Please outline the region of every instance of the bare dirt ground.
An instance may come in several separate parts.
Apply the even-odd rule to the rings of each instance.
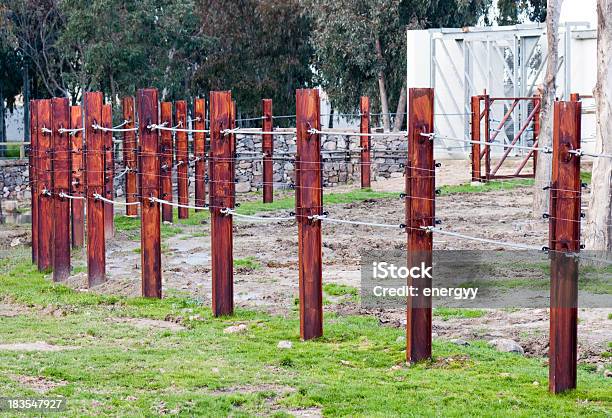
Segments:
[[[234,259],[252,257],[260,264],[258,268],[239,268],[235,269],[234,290],[236,305],[283,315],[295,309],[295,301],[298,296],[297,243],[297,228],[294,222],[259,223],[234,220]],[[548,223],[532,214],[532,187],[523,187],[509,190],[439,196],[436,200],[436,214],[442,221],[442,227],[457,232],[499,240],[542,246],[547,244]],[[517,310],[487,310],[483,316],[476,318],[434,318],[434,334],[443,339],[478,339],[511,338],[520,343],[527,355],[545,356],[548,348],[548,313],[546,309],[521,309]],[[406,234],[401,230],[341,224],[323,223],[323,282],[360,287],[360,252],[369,250],[406,249]],[[211,290],[209,224],[186,229],[184,233],[163,240],[163,292],[188,294],[210,304]],[[136,296],[140,294],[140,243],[126,239],[120,232],[107,245],[107,269],[108,281],[90,291]],[[602,364],[606,360],[600,355],[606,351],[608,342],[612,340],[612,320],[607,318],[612,309],[579,309],[579,359],[583,362]],[[398,224],[404,221],[403,199],[384,199],[328,206],[329,217]],[[342,314],[359,313],[376,315],[382,323],[397,326],[405,325],[405,312],[401,310],[370,311],[342,298],[329,297],[329,302],[324,309]],[[469,167],[466,161],[445,161],[437,174],[437,185],[469,183]],[[434,249],[502,250],[501,246],[437,235],[434,239]],[[374,190],[403,192],[404,178],[374,182]],[[79,273],[68,279],[67,285],[87,292],[86,273]],[[18,232],[5,232],[2,241],[23,234],[23,228],[18,228]],[[352,189],[355,185],[333,188],[334,192]],[[583,200],[588,200],[588,190]]]

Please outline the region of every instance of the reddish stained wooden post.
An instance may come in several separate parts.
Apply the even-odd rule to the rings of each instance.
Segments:
[[[51,138],[53,153],[52,171],[53,175],[53,231],[54,238],[53,245],[53,281],[63,281],[70,276],[70,201],[65,197],[60,197],[60,194],[70,194],[71,166],[71,149],[70,138],[67,132],[60,133],[59,129],[68,129],[70,125],[70,106],[67,98],[52,98],[52,131]]]
[[[182,205],[188,205],[189,201],[188,190],[189,186],[188,169],[188,143],[187,132],[176,132],[176,149],[177,171],[178,195],[178,203]],[[187,129],[187,108],[186,101],[181,101],[175,102],[176,122],[180,129]],[[178,209],[178,219],[187,219],[189,216],[189,209],[180,207]]]
[[[478,96],[471,96],[471,139],[473,142],[471,145],[471,154],[472,182],[481,181],[481,147],[479,142],[481,141],[480,130],[480,104],[481,98]]]
[[[485,154],[485,175],[486,181],[490,181],[491,163],[491,155],[490,157],[491,150],[491,146],[487,144],[491,143],[490,119],[490,107],[491,103],[489,94],[482,95],[484,102],[484,110],[485,128],[484,127],[485,134],[485,141],[486,143],[484,152]]]
[[[361,158],[360,160],[361,164],[361,188],[371,188],[371,157],[370,152],[371,138],[368,136],[360,136]],[[360,133],[365,134],[370,134],[370,102],[368,96],[362,96],[360,99]]]
[[[105,238],[104,215],[104,202],[93,195],[104,195],[105,189],[104,175],[105,171],[104,163],[106,151],[102,131],[92,127],[102,123],[103,94],[99,92],[85,92],[84,97],[84,108],[86,171],[87,219],[87,253],[88,281],[90,288],[105,281]]]
[[[235,169],[233,149],[234,135],[224,135],[222,131],[233,127],[231,91],[211,91],[210,96],[209,108],[210,116],[209,184],[209,200],[211,216],[211,245],[212,267],[212,311],[215,316],[233,314],[233,238],[232,234],[233,220],[232,215],[221,213],[224,208],[234,208],[234,185]]]
[[[195,165],[194,169],[195,185],[195,205],[199,207],[204,207],[206,203],[206,185],[205,180],[206,172],[205,137],[205,132],[196,132],[193,134],[194,142],[194,151]],[[206,117],[205,106],[205,99],[201,98],[196,98],[194,101],[194,121],[193,126],[195,130],[204,130],[206,125],[205,122]],[[197,209],[194,211],[198,212],[205,209]]]
[[[113,140],[113,132],[104,131],[102,132],[105,150],[105,159],[104,163],[105,167],[105,190],[104,197],[110,200],[114,200],[114,163]],[[114,236],[114,205],[105,201],[104,212],[105,237],[110,238]],[[111,105],[103,105],[102,112],[102,122],[100,125],[106,128],[112,128],[112,109]]]
[[[85,197],[84,172],[83,131],[75,131],[70,134],[71,158],[71,171],[70,194],[74,196],[78,196]],[[83,247],[84,241],[85,203],[80,199],[71,199],[71,210],[72,220],[71,224],[72,248],[79,248]],[[83,127],[82,116],[82,108],[79,106],[70,106],[70,129],[80,129]]]
[[[38,175],[39,171],[38,166],[39,157],[38,140],[38,100],[30,100],[30,141],[29,164],[29,179],[31,195],[32,232],[32,264],[38,264],[38,249],[39,245],[38,236],[38,208],[39,194]]]
[[[125,175],[125,194],[127,203],[133,203],[138,201],[137,180],[137,146],[136,133],[133,131],[125,131],[123,135],[123,150],[124,168],[128,170]],[[126,122],[124,128],[129,129],[135,128],[135,109],[134,96],[123,97],[122,103],[123,117]],[[138,205],[128,205],[126,208],[126,216],[138,216]]]
[[[427,88],[411,88],[409,92],[408,149],[406,188],[407,267],[420,266],[422,262],[427,266],[432,266],[432,253],[433,243],[432,234],[421,227],[434,226],[435,172],[433,154],[433,140],[421,134],[429,134],[434,132],[433,118],[434,100],[434,90]],[[412,363],[430,358],[432,350],[432,311],[431,296],[423,296],[423,289],[431,287],[431,278],[409,278],[408,285],[418,289],[418,296],[408,297],[406,352],[407,361]]]
[[[161,192],[161,199],[173,202],[172,177],[174,156],[173,149],[173,138],[172,131],[164,130],[160,130],[160,168],[161,176],[160,180]],[[172,126],[172,102],[161,102],[161,118],[160,123],[168,127]],[[173,223],[173,207],[169,205],[162,205],[161,210],[162,221]]]
[[[576,387],[577,365],[577,326],[578,260],[571,256],[566,256],[565,252],[574,253],[579,252],[580,244],[581,194],[580,159],[578,155],[568,153],[581,147],[581,102],[554,102],[553,150],[553,161],[550,205],[549,246],[551,250],[550,331],[549,354],[549,390],[556,394]]]
[[[323,202],[322,183],[322,166],[320,148],[320,134],[309,134],[309,129],[320,129],[320,102],[318,89],[298,89],[296,93],[296,119],[297,139],[296,168],[296,214],[298,226],[300,325],[300,334],[302,339],[306,340],[322,336],[323,332],[322,283],[322,250],[321,221],[308,218],[317,215],[321,215]]]
[[[273,151],[274,147],[273,134],[262,134],[262,151],[264,155],[263,160],[263,203],[273,203],[273,185],[274,181],[273,174]],[[272,99],[263,99],[262,102],[263,117],[262,122],[262,131],[267,132],[272,132],[273,128],[272,105],[273,104]]]
[[[533,147],[537,147],[539,142],[541,122],[540,120],[541,110],[541,96],[537,96],[533,102],[534,107],[537,106],[538,110],[534,116],[533,139]],[[537,155],[538,157],[537,151],[533,150],[533,174],[535,177],[537,165]]]
[[[38,180],[39,184],[38,203],[38,269],[41,271],[48,271],[52,268],[53,262],[53,232],[54,202],[51,194],[52,186],[52,175],[51,175],[53,155],[52,148],[52,138],[51,133],[46,130],[52,129],[52,110],[51,99],[39,100],[38,107]]]
[[[142,295],[145,297],[162,298],[161,251],[161,241],[160,224],[161,218],[160,203],[149,200],[152,198],[159,198],[159,177],[160,173],[159,154],[159,138],[158,131],[150,129],[150,125],[158,125],[158,89],[148,88],[150,89],[140,89],[137,96],[139,121],[140,153],[139,173],[141,196],[141,251],[142,281]]]

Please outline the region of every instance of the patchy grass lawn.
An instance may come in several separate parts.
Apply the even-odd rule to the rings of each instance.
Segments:
[[[27,251],[0,260],[0,298],[4,304],[12,304],[19,315],[0,317],[2,344],[44,341],[49,344],[73,348],[69,350],[44,352],[0,350],[0,383],[3,397],[66,397],[68,409],[60,416],[154,416],[162,414],[189,416],[285,416],[307,410],[330,416],[420,416],[424,415],[449,416],[484,415],[493,416],[609,416],[612,406],[612,380],[580,367],[577,390],[558,396],[550,395],[547,390],[547,367],[544,360],[496,352],[481,341],[465,347],[434,340],[434,360],[409,367],[404,366],[403,330],[381,326],[374,317],[325,315],[325,336],[317,341],[299,342],[299,324],[295,312],[283,317],[239,309],[233,317],[212,318],[209,307],[190,297],[172,296],[159,300],[99,295],[88,292],[78,292],[51,282],[30,265]],[[143,318],[171,322],[174,326],[135,326],[146,322]],[[242,333],[226,333],[223,329],[236,324],[247,325]],[[327,287],[326,293],[350,294],[352,289]],[[280,340],[292,341],[292,348],[283,349],[276,347]],[[49,305],[55,306],[55,314],[47,314]]]

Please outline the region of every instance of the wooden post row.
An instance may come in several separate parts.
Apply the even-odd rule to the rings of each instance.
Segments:
[[[71,155],[72,159],[71,170],[70,195],[85,197],[85,177],[84,173],[85,171],[83,145],[83,135],[82,131],[75,131],[70,134]],[[80,199],[71,199],[71,210],[72,220],[71,224],[72,240],[72,248],[82,248],[84,245],[84,240],[85,236],[84,232],[85,214],[85,202]],[[81,106],[70,106],[70,129],[81,129],[83,126]]]
[[[432,266],[432,252],[433,244],[432,233],[421,228],[435,225],[434,209],[435,189],[435,168],[433,156],[433,142],[430,137],[422,135],[434,133],[434,94],[433,89],[423,88],[411,88],[409,92],[408,127],[408,156],[406,166],[406,205],[407,251],[407,267],[421,266],[421,262],[428,266]],[[414,362],[430,358],[432,350],[432,319],[431,296],[424,296],[423,289],[431,287],[431,278],[409,278],[408,285],[417,289],[417,295],[408,298],[406,352],[407,361]]]
[[[37,119],[38,125],[37,133],[38,163],[38,190],[36,194],[38,199],[38,214],[37,218],[38,226],[38,269],[41,271],[50,271],[53,264],[53,224],[54,212],[53,214],[54,202],[51,195],[52,185],[52,180],[51,175],[53,154],[52,153],[52,137],[49,131],[52,127],[52,118],[51,99],[45,99],[38,102],[38,115]]]
[[[105,150],[104,167],[105,165],[105,190],[104,197],[110,200],[114,200],[114,163],[113,140],[113,133],[109,131],[103,131],[102,133]],[[105,238],[110,238],[114,236],[114,205],[111,203],[105,202],[104,211]],[[103,105],[102,112],[102,122],[100,125],[106,128],[112,128],[112,109],[111,105]]]
[[[127,203],[134,203],[138,201],[137,170],[137,141],[135,132],[126,130],[123,136],[124,168],[128,170],[125,175],[125,194]],[[125,129],[131,129],[135,128],[135,121],[136,119],[134,97],[123,97],[122,103],[123,117],[126,122]],[[126,205],[126,216],[138,216],[138,205]]]
[[[62,195],[70,193],[71,170],[71,156],[72,150],[70,138],[68,132],[60,132],[60,129],[68,129],[70,125],[70,106],[67,98],[53,98],[51,102],[52,106],[52,131],[51,136],[53,161],[52,162],[53,203],[54,207],[52,214],[48,213],[44,216],[52,218],[53,226],[53,281],[61,281],[67,279],[70,275],[70,258],[71,254],[70,233],[70,200]]]
[[[262,137],[263,167],[263,203],[273,203],[273,185],[274,181],[273,176],[273,134],[263,134]],[[263,99],[262,102],[263,117],[262,122],[262,131],[267,132],[272,132],[273,127],[272,108],[272,99]]]
[[[194,142],[194,151],[195,165],[194,170],[195,186],[195,205],[203,208],[206,203],[206,177],[205,132],[196,132],[193,134]],[[194,129],[202,131],[205,130],[206,123],[205,99],[201,98],[196,98],[194,101]],[[195,209],[196,213],[204,209]]]
[[[581,187],[580,170],[580,156],[569,152],[581,148],[581,102],[561,102],[554,102],[552,181],[550,189],[550,210],[549,243],[551,262],[550,319],[549,364],[549,390],[555,394],[576,387],[577,347],[577,324],[578,260],[574,257],[568,257],[565,253],[575,253],[580,251]]]
[[[298,89],[296,93],[296,119],[297,141],[296,166],[296,213],[298,228],[300,323],[300,334],[302,339],[306,340],[322,336],[323,332],[322,285],[322,248],[321,221],[311,217],[322,214],[323,197],[322,188],[322,167],[320,147],[320,135],[308,133],[310,129],[320,129],[320,102],[318,89]]]
[[[371,143],[371,138],[368,136],[361,136],[360,139],[361,154],[360,152],[361,174],[361,188],[371,188],[371,157],[370,153]],[[370,134],[370,102],[368,96],[362,96],[360,99],[360,133],[365,134]]]
[[[159,182],[160,169],[159,158],[159,139],[158,132],[149,127],[154,124],[158,125],[158,89],[139,89],[138,94],[139,136],[140,140],[139,172],[141,196],[141,258],[142,296],[147,297],[162,298],[161,251],[161,237],[160,228],[161,216],[159,203],[150,200],[150,198],[160,198]]]
[[[188,164],[189,160],[188,155],[188,138],[186,132],[177,131],[176,134],[176,149],[177,171],[178,195],[178,203],[182,205],[189,205],[189,189]],[[186,102],[181,100],[175,103],[176,123],[181,129],[187,129],[187,107]],[[189,216],[189,209],[182,207],[178,207],[178,219],[187,219]]]
[[[471,167],[472,173],[471,180],[472,182],[481,181],[481,147],[480,143],[481,139],[480,130],[481,132],[480,104],[481,100],[480,96],[471,96],[471,140],[473,141],[471,145]]]
[[[160,180],[161,192],[161,199],[173,202],[172,178],[174,159],[174,151],[172,131],[164,130],[160,130],[160,164],[161,176]],[[160,123],[168,127],[172,126],[172,102],[161,102],[161,118]],[[169,205],[162,205],[161,210],[162,221],[173,223],[173,207]]]
[[[38,155],[39,151],[38,146],[38,124],[37,120],[38,114],[38,100],[30,100],[30,133],[29,174],[29,179],[31,195],[32,230],[32,263],[38,264],[38,200],[39,202],[38,195],[38,162],[39,158]]]
[[[233,220],[231,214],[224,214],[221,210],[234,207],[234,187],[235,169],[233,149],[234,135],[224,135],[221,131],[233,127],[231,91],[211,91],[210,96],[209,108],[210,116],[209,184],[209,201],[211,216],[211,246],[212,268],[212,311],[215,316],[227,315],[233,313],[233,239],[232,234]]]
[[[99,92],[85,92],[84,97],[84,109],[86,172],[87,218],[87,251],[88,281],[90,288],[105,281],[105,207],[104,202],[93,195],[105,195],[105,166],[104,162],[106,151],[102,131],[98,129],[93,129],[93,125],[102,125],[103,94]]]

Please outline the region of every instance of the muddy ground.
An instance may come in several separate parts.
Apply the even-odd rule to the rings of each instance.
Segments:
[[[254,308],[281,315],[293,311],[298,296],[297,243],[297,228],[294,222],[260,223],[235,219],[234,228],[234,259],[253,257],[259,268],[236,268],[234,280],[235,303],[238,307]],[[531,210],[533,189],[529,186],[510,190],[439,196],[436,200],[436,213],[444,228],[460,233],[539,246],[547,244],[548,223],[539,217],[534,217]],[[520,343],[527,355],[545,356],[548,349],[548,313],[546,309],[530,309],[510,310],[490,309],[478,318],[434,318],[433,331],[440,339],[481,339],[510,338]],[[406,235],[403,230],[341,224],[323,223],[323,282],[360,287],[360,251],[406,248]],[[163,288],[166,293],[185,293],[210,304],[211,290],[209,224],[185,228],[184,232],[163,241]],[[129,239],[124,233],[119,232],[107,245],[107,282],[90,291],[136,296],[140,294],[140,242]],[[591,363],[604,363],[603,353],[612,339],[612,320],[608,319],[612,309],[579,309],[579,361]],[[328,206],[329,217],[398,224],[404,221],[403,199],[384,199]],[[405,323],[405,312],[401,310],[367,310],[347,298],[328,296],[324,309],[342,314],[357,313],[376,315],[383,324],[402,327]],[[444,161],[437,175],[437,185],[469,182],[469,167],[466,161]],[[503,250],[500,246],[439,235],[434,238],[434,249],[474,249]],[[29,239],[27,227],[3,228],[1,240],[5,248],[17,237],[25,245]],[[373,183],[374,190],[403,192],[403,177]],[[71,277],[67,285],[88,292],[86,274],[81,272]],[[356,186],[341,186],[333,191],[347,190]],[[74,265],[84,265],[82,258],[76,258]],[[583,206],[589,200],[586,190]]]

